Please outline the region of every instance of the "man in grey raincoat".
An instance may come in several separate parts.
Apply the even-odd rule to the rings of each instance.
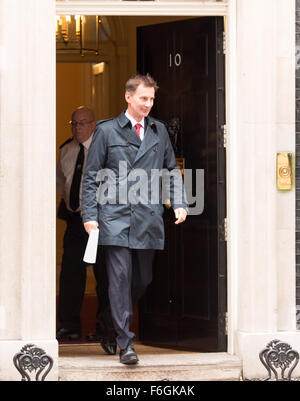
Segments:
[[[160,183],[165,180],[169,200],[174,210],[176,219],[175,224],[182,223],[186,218],[187,210],[181,176],[167,131],[163,123],[149,116],[158,86],[151,76],[136,75],[127,81],[125,89],[125,98],[128,104],[128,109],[116,118],[98,123],[89,152],[83,183],[82,200],[82,215],[85,228],[88,233],[99,227],[99,244],[104,246],[106,253],[106,261],[109,284],[109,295],[113,320],[117,335],[117,342],[120,348],[120,362],[126,364],[136,364],[138,360],[134,347],[134,333],[130,331],[133,307],[152,280],[152,263],[155,250],[164,248],[163,202],[166,198],[166,190],[161,190]]]

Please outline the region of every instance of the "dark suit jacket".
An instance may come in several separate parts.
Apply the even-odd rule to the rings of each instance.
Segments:
[[[89,151],[83,183],[82,196],[82,213],[83,221],[98,221],[100,230],[99,241],[100,245],[112,245],[123,246],[135,249],[164,249],[163,201],[161,192],[158,193],[156,183],[161,180],[159,173],[162,169],[172,173],[169,187],[171,204],[174,209],[181,207],[187,208],[184,198],[184,193],[180,171],[176,163],[174,152],[166,129],[163,123],[148,116],[146,120],[145,140],[141,141],[125,114],[121,113],[119,117],[98,123]]]

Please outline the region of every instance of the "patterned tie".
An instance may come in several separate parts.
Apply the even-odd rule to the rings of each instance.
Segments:
[[[84,147],[80,142],[80,150],[77,158],[73,176],[70,192],[70,206],[73,211],[77,210],[79,206],[79,195],[82,173],[84,161]]]
[[[136,131],[139,137],[140,137],[140,128],[143,126],[141,124],[137,123],[135,126]]]

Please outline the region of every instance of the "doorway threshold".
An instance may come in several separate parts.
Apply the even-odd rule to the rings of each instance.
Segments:
[[[115,356],[106,355],[98,343],[86,343],[82,344],[59,344],[59,381],[164,381],[236,381],[240,380],[242,369],[242,364],[238,357],[223,352],[217,353],[203,353],[168,349],[149,346],[137,343],[135,347],[139,360],[139,364],[130,366],[120,364],[118,352]]]

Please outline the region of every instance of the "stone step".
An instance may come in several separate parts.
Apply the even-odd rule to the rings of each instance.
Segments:
[[[64,381],[160,381],[164,380],[173,381],[236,381],[240,380],[241,374],[241,362],[238,357],[230,355],[226,353],[203,353],[182,351],[146,346],[137,343],[135,347],[140,362],[136,365],[128,366],[120,364],[118,355],[112,356],[105,354],[99,344],[95,344],[87,343],[78,345],[64,344],[59,346],[59,380]]]

